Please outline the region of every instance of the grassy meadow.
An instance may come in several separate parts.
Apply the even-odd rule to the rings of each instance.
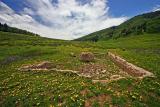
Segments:
[[[160,34],[147,34],[136,36],[131,36],[107,41],[89,42],[67,41],[57,40],[27,35],[12,33],[0,32],[0,107],[56,107],[58,106],[63,107],[82,107],[86,106],[99,107],[158,107],[160,106]],[[105,65],[106,69],[106,73],[100,74],[96,74],[94,77],[90,78],[83,77],[71,72],[60,72],[52,70],[50,71],[28,71],[26,72],[17,70],[23,65],[28,64],[33,64],[44,61],[49,61],[56,65],[59,69],[70,70],[78,70],[85,65],[88,64],[79,60],[79,56],[81,52],[91,52],[95,54],[95,59],[93,62],[89,62],[89,64],[101,64]],[[144,68],[154,73],[155,77],[147,77],[143,79],[138,79],[134,77],[129,76],[122,73],[123,71],[110,60],[107,55],[108,50],[115,53],[124,58],[128,61],[134,64]],[[105,84],[97,83],[93,83],[91,79],[108,79],[112,75],[118,75],[125,75],[125,78],[117,81],[110,82]]]

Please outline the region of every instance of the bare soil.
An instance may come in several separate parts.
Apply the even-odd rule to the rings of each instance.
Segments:
[[[79,93],[83,96],[85,96],[90,93],[90,90],[89,89],[85,89],[83,90]]]
[[[106,102],[111,102],[112,100],[111,96],[105,94],[101,94],[103,95],[95,96],[90,98],[85,101],[85,107],[92,107],[94,103],[94,102],[98,102],[100,107],[103,107]]]
[[[83,65],[78,69],[79,73],[80,74],[84,76],[87,76],[92,77],[96,75],[102,74],[102,73],[106,72],[107,67],[106,66],[105,64],[86,64],[84,65]]]

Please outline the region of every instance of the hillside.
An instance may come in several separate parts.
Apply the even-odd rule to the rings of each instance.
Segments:
[[[159,33],[160,31],[160,11],[155,11],[157,12],[153,12],[140,15],[134,17],[118,26],[113,27],[109,28],[99,31],[95,32],[81,38],[75,40],[84,41],[93,41],[106,40],[110,39],[114,38],[113,39],[121,37],[125,37],[131,35],[139,35],[145,33]]]
[[[39,36],[39,35],[25,30],[20,29],[13,27],[11,27],[6,24],[1,24],[0,22],[0,31],[4,32],[8,32],[22,34],[31,35],[35,36]]]

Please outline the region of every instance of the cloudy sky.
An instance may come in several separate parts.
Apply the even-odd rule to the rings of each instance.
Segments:
[[[160,9],[160,0],[0,0],[0,22],[2,23],[6,23],[11,26],[27,30],[41,35],[42,36],[52,38],[71,40],[99,30],[113,26],[119,25],[120,24],[130,18],[136,15],[140,14],[144,12],[155,11]]]

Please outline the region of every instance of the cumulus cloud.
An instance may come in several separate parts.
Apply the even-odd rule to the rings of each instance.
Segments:
[[[152,11],[160,11],[160,5],[156,5],[153,9]]]
[[[69,40],[77,38],[93,32],[96,31],[109,27],[118,25],[127,20],[127,17],[117,17],[119,18],[112,17],[108,14],[109,8],[107,5],[107,0],[86,0],[86,2],[82,2],[81,0],[58,0],[56,3],[55,0],[25,0],[25,2],[27,6],[22,9],[20,13],[18,13],[2,2],[0,2],[0,21],[8,24],[12,26],[30,31],[41,35],[45,37],[61,39],[65,39]]]

